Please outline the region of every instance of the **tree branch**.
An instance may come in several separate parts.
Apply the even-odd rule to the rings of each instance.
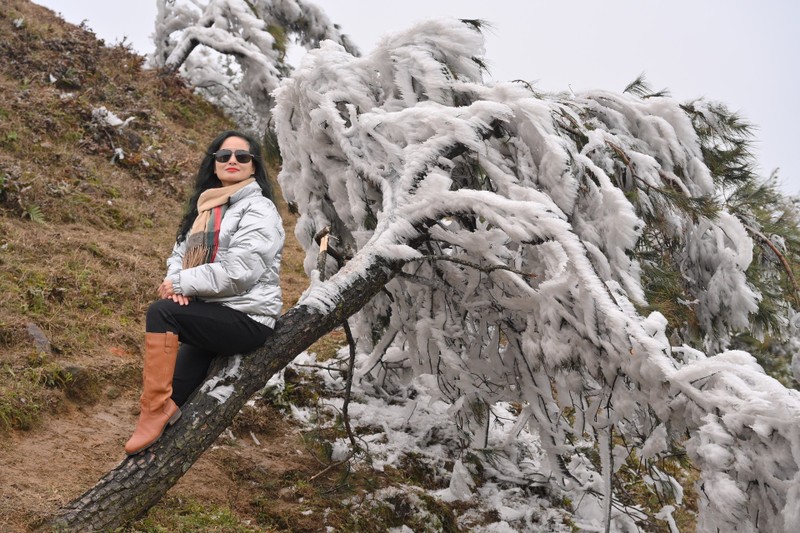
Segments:
[[[536,278],[537,274],[534,273],[524,272],[506,265],[494,265],[484,266],[451,256],[435,254],[437,255],[425,255],[407,260],[407,262],[426,260],[443,261],[447,261],[473,268],[488,274],[497,270],[505,270],[527,278]]]
[[[800,305],[800,296],[798,293],[798,286],[790,264],[784,254],[782,254],[770,239],[760,231],[749,225],[745,225],[745,228],[754,235],[758,237],[770,248],[779,260],[791,283],[792,287],[792,295],[797,305]]]

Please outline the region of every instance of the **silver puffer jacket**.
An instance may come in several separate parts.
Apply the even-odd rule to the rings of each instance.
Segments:
[[[232,195],[221,222],[218,250],[213,262],[182,270],[182,262],[186,247],[186,240],[175,244],[172,254],[167,260],[167,278],[171,280],[175,293],[193,297],[208,302],[216,302],[243,312],[262,324],[273,328],[282,308],[282,296],[279,280],[280,261],[285,236],[281,219],[273,203],[262,195],[260,186],[256,183],[251,183]]]

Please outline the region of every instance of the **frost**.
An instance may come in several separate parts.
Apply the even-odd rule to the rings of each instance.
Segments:
[[[358,53],[357,49],[315,4],[298,0],[158,0],[154,39],[156,49],[148,59],[148,65],[157,68],[180,69],[181,74],[209,100],[225,109],[242,127],[262,134],[268,129],[273,101],[271,93],[292,69],[285,59],[286,46],[291,41],[305,48],[317,47],[322,40],[329,39],[340,43],[353,53]],[[275,26],[286,30],[282,40],[271,33]]]
[[[654,457],[667,450],[667,433],[666,428],[662,423],[652,432],[643,445],[640,453],[641,459],[648,459]]]
[[[448,490],[439,493],[439,497],[444,501],[470,500],[475,487],[475,483],[472,478],[470,473],[461,460],[457,460],[454,465],[452,471]]]
[[[670,533],[680,533],[676,522],[672,515],[675,510],[673,506],[669,505],[665,505],[654,517],[668,522]]]
[[[231,385],[222,385],[224,386],[219,386],[209,391],[208,395],[216,399],[220,403],[225,403],[234,391],[234,387]]]
[[[114,149],[114,153],[112,157],[112,163],[118,161],[124,160],[125,156],[124,151],[122,148],[118,147]]]
[[[783,516],[794,515],[785,479],[798,478],[800,431],[793,422],[800,411],[799,397],[768,378],[747,353],[727,350],[735,331],[747,328],[762,296],[745,275],[753,260],[753,243],[743,222],[723,210],[715,218],[693,217],[661,191],[694,199],[716,194],[697,131],[686,109],[672,99],[595,91],[576,94],[542,95],[516,84],[485,85],[472,58],[481,56],[483,41],[474,27],[454,21],[434,20],[384,38],[370,54],[358,58],[331,40],[321,43],[275,91],[274,120],[284,164],[278,178],[285,196],[300,209],[295,235],[306,250],[305,267],[314,280],[301,302],[322,311],[333,309],[343,288],[358,284],[374,265],[390,265],[400,272],[355,318],[352,329],[358,341],[357,376],[389,396],[410,386],[431,391],[401,407],[385,404],[365,412],[353,405],[351,415],[392,432],[407,427],[375,461],[376,469],[391,463],[421,438],[413,429],[421,413],[437,411],[455,421],[457,437],[478,450],[493,445],[492,416],[511,401],[524,407],[506,437],[506,447],[519,442],[528,427],[538,439],[540,460],[557,486],[583,495],[575,512],[582,527],[634,531],[644,514],[621,504],[611,482],[632,450],[644,461],[657,461],[687,430],[691,437],[685,447],[707,481],[719,490],[706,498],[701,523],[731,531],[781,527]],[[706,354],[690,346],[671,347],[665,318],[656,312],[642,317],[636,307],[647,304],[638,250],[649,245],[652,234],[686,244],[669,249],[687,288],[682,300],[699,319]],[[353,260],[321,284],[315,271],[318,249],[312,235],[329,226],[339,245],[357,252]],[[678,503],[683,492],[672,477],[652,467],[646,479],[655,492]],[[464,498],[470,493],[461,462],[442,498]],[[600,453],[601,471],[576,449],[585,434]],[[532,475],[513,454],[503,455],[502,470],[523,477]],[[527,520],[526,509],[497,507],[500,518],[509,523]],[[620,434],[632,449],[612,444]]]
[[[94,121],[101,125],[113,127],[123,128],[135,119],[135,117],[130,117],[124,120],[120,119],[117,115],[110,111],[104,106],[92,109],[92,117]]]
[[[344,460],[348,457],[350,450],[350,443],[345,439],[339,439],[333,443],[333,448],[331,452],[330,460],[336,462]]]
[[[225,367],[222,371],[210,378],[201,386],[200,391],[209,395],[216,399],[221,404],[226,402],[230,397],[234,390],[232,383],[241,374],[241,369],[242,355],[234,355],[229,357]]]

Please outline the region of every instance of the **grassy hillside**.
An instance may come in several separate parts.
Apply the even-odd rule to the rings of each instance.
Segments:
[[[135,424],[140,380],[144,312],[164,274],[164,265],[201,152],[217,133],[234,125],[217,110],[193,94],[178,78],[143,69],[143,58],[122,46],[108,47],[91,32],[64,22],[50,10],[23,0],[5,0],[0,9],[0,205],[0,531],[24,531],[65,502],[84,491],[122,458],[122,445]],[[252,469],[264,469],[265,453],[273,471],[298,473],[318,465],[303,448],[302,435],[279,416],[268,413],[237,422],[237,431],[256,432],[265,444],[252,459],[247,450],[219,448],[204,457],[139,528],[150,530],[214,530],[203,521],[221,524],[219,531],[274,530],[272,512],[261,510],[259,519],[249,516],[252,498],[262,498],[262,491],[253,488]],[[283,280],[289,306],[306,285],[300,249],[291,238],[293,219],[280,204],[290,240],[284,253]],[[103,109],[126,123],[115,127],[102,118]],[[251,498],[230,499],[246,485]],[[289,516],[292,506],[273,506]],[[281,457],[291,449],[291,459]]]
[[[231,125],[218,111],[192,95],[178,79],[142,69],[143,59],[120,47],[108,48],[91,33],[62,22],[49,11],[29,2],[6,1],[0,14],[0,133],[0,332],[3,354],[0,430],[28,428],[63,401],[59,389],[71,390],[63,370],[68,366],[81,367],[90,381],[112,381],[135,374],[144,312],[163,273],[163,259],[169,248],[199,154],[216,132]],[[80,392],[82,402],[95,402],[106,392],[99,385]],[[125,127],[112,126],[98,117],[104,109],[128,123]],[[50,350],[38,347],[33,332],[50,342]],[[53,388],[39,391],[42,382]]]

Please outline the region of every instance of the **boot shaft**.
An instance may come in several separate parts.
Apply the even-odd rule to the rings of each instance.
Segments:
[[[145,333],[145,350],[143,366],[143,389],[141,399],[142,410],[155,411],[163,407],[172,394],[172,383],[179,344],[177,335],[170,332],[164,333]]]

